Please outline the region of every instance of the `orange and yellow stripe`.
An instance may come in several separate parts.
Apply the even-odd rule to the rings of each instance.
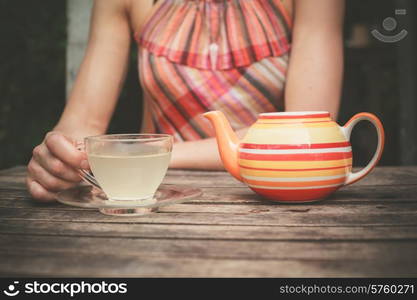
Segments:
[[[239,159],[240,173],[244,182],[256,192],[274,200],[304,200],[321,198],[329,194],[344,184],[352,166],[352,150],[350,145],[336,123],[331,120],[328,113],[317,113],[308,115],[261,114],[260,118],[252,127],[248,135],[240,145],[239,152]],[[265,129],[272,129],[266,133]]]

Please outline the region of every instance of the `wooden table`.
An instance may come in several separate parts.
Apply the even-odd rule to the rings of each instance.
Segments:
[[[342,189],[331,198],[311,205],[284,205],[262,201],[243,185],[224,172],[169,171],[165,183],[186,184],[202,188],[204,195],[186,203],[163,208],[159,213],[140,217],[115,217],[103,215],[94,210],[65,206],[57,203],[45,205],[34,202],[24,188],[25,167],[18,167],[0,172],[0,276],[65,276],[130,277],[134,276],[225,277],[352,277],[417,276],[417,167],[390,167],[378,168],[365,179],[358,183]]]

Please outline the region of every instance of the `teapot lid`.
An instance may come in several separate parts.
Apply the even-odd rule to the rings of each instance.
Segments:
[[[281,112],[263,113],[259,114],[259,118],[264,119],[272,118],[276,119],[297,118],[323,118],[330,117],[330,113],[326,111],[293,111],[291,112]]]

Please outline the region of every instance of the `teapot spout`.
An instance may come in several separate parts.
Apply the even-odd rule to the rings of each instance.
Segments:
[[[238,153],[239,141],[237,136],[230,125],[230,124],[223,113],[219,111],[212,111],[204,114],[203,116],[207,118],[211,123],[215,130],[218,147],[221,159],[226,170],[234,177],[238,180],[242,182],[242,178],[239,171],[238,157]]]

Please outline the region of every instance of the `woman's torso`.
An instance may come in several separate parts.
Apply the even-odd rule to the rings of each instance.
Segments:
[[[160,0],[151,10],[149,16],[144,24],[135,23],[135,15],[139,10],[139,1],[132,0],[131,20],[133,28],[140,28],[135,37],[139,45],[139,68],[141,83],[145,96],[145,101],[152,114],[152,126],[159,132],[173,134],[176,140],[194,140],[214,136],[211,127],[201,115],[208,110],[222,110],[229,119],[235,130],[252,125],[260,112],[283,110],[283,92],[287,69],[291,21],[292,3],[287,1],[285,7],[280,0]]]
[[[139,32],[144,24],[140,21],[143,20],[143,14],[147,15],[152,14],[152,10],[156,6],[151,4],[144,6],[143,4],[143,0],[129,0],[129,17],[131,26],[133,32]],[[282,3],[290,18],[293,19],[293,6],[294,8],[293,0],[281,0]],[[153,2],[157,3],[159,1],[165,1],[163,0],[148,0],[149,3]]]

